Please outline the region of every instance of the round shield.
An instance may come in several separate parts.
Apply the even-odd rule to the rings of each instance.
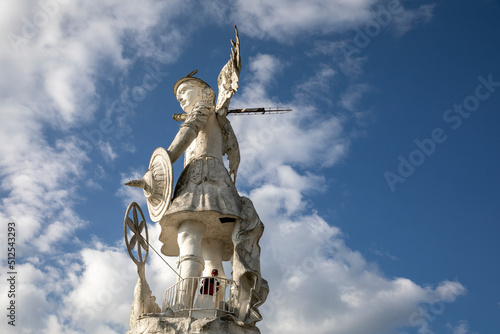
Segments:
[[[147,198],[147,204],[151,220],[158,223],[169,207],[173,190],[173,168],[168,154],[164,148],[160,147],[153,152],[150,161],[148,171],[144,177],[147,183],[151,185],[149,189],[144,189],[144,193]]]

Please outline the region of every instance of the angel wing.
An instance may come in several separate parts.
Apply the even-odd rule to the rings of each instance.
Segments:
[[[232,97],[238,89],[238,82],[241,69],[240,42],[236,25],[235,26],[235,36],[236,42],[231,40],[232,45],[231,52],[232,50],[231,57],[224,67],[222,69],[218,77],[218,95],[216,107],[217,118],[222,129],[223,141],[223,154],[226,155],[229,162],[229,173],[232,177],[233,182],[235,182],[240,161],[240,157],[239,146],[235,135],[230,123],[226,118],[230,101]]]
[[[216,106],[216,110],[219,115],[223,116],[227,115],[228,107],[232,96],[234,95],[238,88],[239,74],[240,76],[241,68],[240,42],[236,25],[235,26],[235,36],[236,42],[231,40],[232,46],[231,50],[232,52],[231,57],[224,67],[222,69],[218,77],[218,96]]]
[[[237,173],[240,162],[240,156],[239,145],[231,125],[229,121],[226,121],[222,132],[223,140],[223,154],[227,156],[227,159],[229,163],[229,173],[234,184],[236,181]]]

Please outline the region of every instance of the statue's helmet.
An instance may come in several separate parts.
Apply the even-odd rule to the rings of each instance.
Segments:
[[[183,84],[183,83],[187,83],[196,88],[200,88],[201,97],[202,101],[207,102],[205,103],[215,104],[215,93],[213,89],[204,81],[200,79],[192,76],[198,72],[195,70],[187,75],[187,76],[180,79],[174,84],[173,89],[173,93],[177,98],[177,93],[179,86]]]
[[[180,79],[175,83],[173,87],[173,91],[174,95],[177,95],[177,90],[179,86],[183,83],[191,81],[207,88],[211,88],[206,82],[196,77],[192,77],[199,71],[195,70],[194,70],[186,76]]]

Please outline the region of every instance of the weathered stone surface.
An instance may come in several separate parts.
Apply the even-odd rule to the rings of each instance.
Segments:
[[[188,317],[176,318],[153,315],[149,315],[141,318],[137,321],[134,328],[127,332],[127,334],[202,334],[258,334],[261,332],[255,327],[247,327],[238,325],[231,317],[194,319]]]

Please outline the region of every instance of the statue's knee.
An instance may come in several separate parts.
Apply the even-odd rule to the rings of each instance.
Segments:
[[[178,238],[184,240],[190,239],[197,240],[201,240],[203,237],[205,233],[207,228],[206,227],[203,223],[196,221],[184,221],[179,225],[178,234]]]
[[[178,233],[178,240],[179,246],[186,243],[191,237],[190,233],[186,231],[183,231]]]

